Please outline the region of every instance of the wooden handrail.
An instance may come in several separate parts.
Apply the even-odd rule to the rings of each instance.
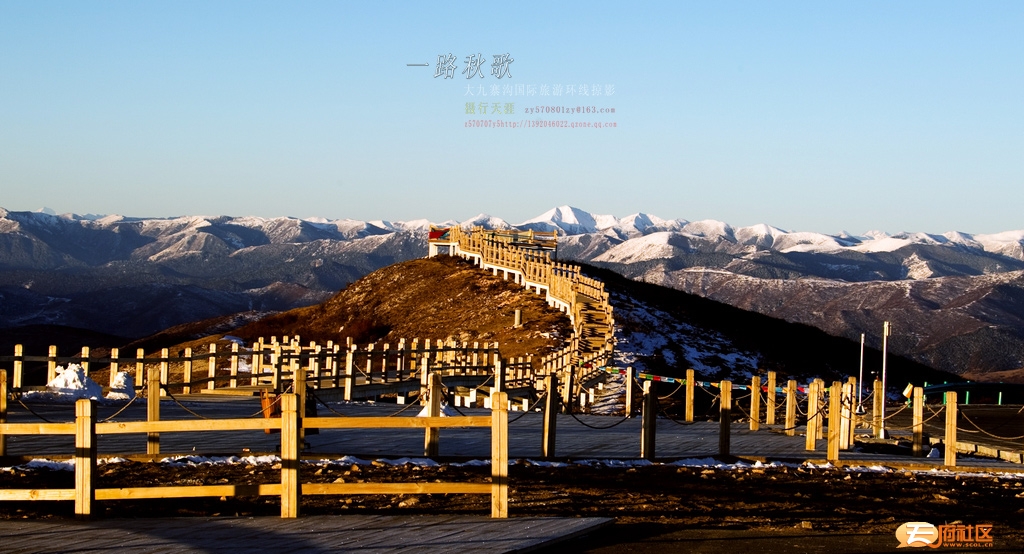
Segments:
[[[77,517],[92,516],[94,501],[100,500],[234,496],[281,496],[282,518],[297,518],[302,494],[407,494],[420,493],[491,494],[491,517],[507,518],[508,480],[508,425],[507,394],[495,391],[491,396],[493,409],[490,416],[436,417],[325,417],[303,418],[299,412],[300,400],[296,394],[286,394],[281,397],[282,411],[280,417],[265,419],[239,419],[152,421],[113,423],[96,423],[95,401],[84,399],[76,401],[76,420],[70,423],[1,423],[0,433],[8,435],[70,434],[75,436],[75,489],[0,489],[0,500],[74,500]],[[492,482],[483,484],[469,483],[373,483],[301,484],[299,445],[303,427],[346,429],[357,428],[423,428],[428,430],[443,427],[490,427],[492,436]],[[264,428],[281,429],[281,482],[275,484],[144,487],[96,489],[97,436],[125,433],[154,433],[212,431],[242,431]]]

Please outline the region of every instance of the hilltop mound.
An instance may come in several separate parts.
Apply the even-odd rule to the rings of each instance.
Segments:
[[[442,339],[452,338],[460,341],[499,342],[502,354],[505,358],[543,354],[561,347],[563,342],[571,333],[570,320],[562,313],[549,307],[543,299],[510,281],[505,281],[458,258],[441,256],[395,264],[374,272],[355,282],[322,304],[275,314],[235,329],[230,333],[247,341],[275,335],[299,335],[303,342],[312,340],[321,343],[331,340],[339,342],[350,336],[358,344],[381,341],[394,342],[401,338]],[[514,329],[514,311],[522,310],[524,326]]]

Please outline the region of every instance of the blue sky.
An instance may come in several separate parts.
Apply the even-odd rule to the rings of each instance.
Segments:
[[[768,223],[785,229],[827,232],[904,231],[988,233],[1024,227],[1024,2],[815,2],[557,3],[247,2],[0,2],[0,207],[149,216],[208,214],[380,219],[465,219],[483,211],[517,223],[562,203],[621,216],[640,211],[667,218],[718,219],[737,225]],[[474,119],[602,124],[603,128],[466,128]],[[527,114],[535,106],[615,108],[613,114]],[[466,115],[466,104],[479,102],[512,104],[510,114]],[[434,78],[438,54],[457,57],[454,79]],[[502,80],[490,73],[496,53],[514,58]],[[462,75],[471,54],[483,55],[482,78]],[[467,84],[499,89],[499,96],[467,96]]]

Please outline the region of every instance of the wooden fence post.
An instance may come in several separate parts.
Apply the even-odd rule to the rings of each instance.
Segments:
[[[259,337],[253,346],[250,358],[250,385],[254,387],[259,385],[260,377],[263,371],[263,354],[264,346],[262,337]]]
[[[787,381],[786,394],[786,403],[785,434],[788,436],[795,436],[796,432],[796,402],[797,382],[791,379]]]
[[[47,373],[47,378],[46,382],[47,384],[54,380],[56,376],[56,372],[58,351],[57,346],[51,345],[48,350]]]
[[[366,348],[366,365],[365,372],[367,384],[371,384],[374,383],[373,370],[374,366],[373,361],[373,357],[375,349],[374,343],[369,343]]]
[[[324,367],[325,365],[329,366],[329,361],[326,365],[321,363],[321,354],[324,350],[322,346],[311,343],[312,350],[308,365],[308,371],[313,377],[312,388],[317,389],[325,388],[322,380]],[[386,368],[387,345],[385,345],[385,370]],[[386,373],[385,380],[386,382]]]
[[[570,363],[565,369],[566,377],[562,386],[563,388],[562,395],[563,413],[570,414],[574,412],[574,410],[576,399],[574,394],[575,380],[575,373],[574,368]]]
[[[494,361],[494,375],[492,391],[495,392],[505,392],[506,385],[505,380],[505,368],[503,362],[500,358],[496,357]]]
[[[873,435],[878,439],[884,438],[883,433],[882,417],[881,415],[884,398],[881,381],[876,379],[873,384],[873,416],[872,421]]]
[[[230,367],[230,382],[229,386],[233,389],[237,388],[237,380],[239,363],[239,358],[238,354],[239,350],[239,346],[237,342],[232,342],[229,369]]]
[[[80,365],[82,368],[85,375],[88,376],[90,371],[90,347],[84,345],[81,350],[80,357]]]
[[[160,369],[151,365],[148,370],[147,393],[147,422],[156,422],[160,421]],[[150,431],[147,435],[147,454],[154,455],[160,453],[160,444],[159,433]]]
[[[331,364],[331,383],[333,388],[338,388],[340,384],[339,379],[342,373],[339,371],[340,363],[340,345],[336,344],[331,350],[330,356]]]
[[[272,387],[275,394],[283,393],[282,384],[282,345],[274,341],[271,346],[270,360],[272,376],[271,381]]]
[[[22,387],[23,379],[23,355],[24,357],[23,345],[17,343],[14,348],[13,375],[13,389],[19,392]]]
[[[148,378],[148,375],[145,370],[145,358],[144,349],[138,348],[136,351],[136,367],[135,384],[141,393],[141,391],[147,382]]]
[[[643,404],[642,419],[641,442],[641,458],[648,460],[654,460],[656,447],[656,438],[657,416],[658,406],[657,397],[653,389],[653,382],[646,379],[643,383]]]
[[[732,405],[732,382],[723,380],[720,384],[720,422],[719,445],[719,456],[730,456],[730,444]]]
[[[208,368],[208,376],[209,380],[207,384],[207,390],[215,390],[215,384],[217,364],[216,353],[217,350],[216,343],[210,343],[209,347]]]
[[[183,372],[183,388],[182,393],[186,395],[191,393],[191,382],[193,377],[192,372],[193,372],[192,349],[191,347],[186,347],[184,351]]]
[[[346,361],[344,377],[344,387],[345,385],[344,398],[347,401],[351,401],[353,398],[354,387],[355,383],[354,364],[355,364],[354,357],[357,346],[353,344],[348,346],[346,353]]]
[[[544,408],[543,430],[542,441],[542,457],[549,458],[555,455],[558,406],[559,397],[558,394],[558,383],[557,376],[550,374],[544,378],[546,394]]]
[[[805,443],[805,450],[812,451],[816,450],[817,426],[820,419],[818,398],[818,382],[815,380],[809,383],[807,390],[807,417]]]
[[[631,417],[633,410],[633,397],[635,393],[635,371],[631,366],[626,368],[625,377],[625,417]]]
[[[297,410],[301,418],[307,415],[306,407],[307,401],[307,379],[306,370],[301,367],[299,359],[296,357],[292,359],[292,368],[293,390],[297,398]],[[298,439],[301,450],[305,435],[305,425],[300,425],[298,429]]]
[[[424,348],[419,369],[420,383],[419,404],[426,406],[429,402],[429,393],[430,357],[430,351],[431,339],[426,339],[424,343]]]
[[[111,361],[109,371],[108,380],[109,386],[113,387],[114,383],[116,377],[119,372],[119,348],[112,348],[110,352],[110,357]]]
[[[753,376],[751,382],[751,399],[750,404],[751,408],[750,415],[750,431],[758,431],[760,424],[760,408],[761,380],[759,376]]]
[[[841,432],[840,417],[842,394],[842,385],[839,381],[835,381],[829,390],[829,396],[828,401],[829,405],[828,420],[827,453],[827,460],[831,462],[836,462],[839,458],[840,440]]]
[[[815,380],[817,383],[817,403],[822,409],[826,406],[826,401],[825,397],[827,389],[822,379],[819,378]],[[824,431],[825,415],[821,414],[816,423],[816,439],[820,440],[824,438]]]
[[[694,403],[695,381],[695,371],[692,369],[686,369],[685,386],[685,422],[693,422],[694,418]]]
[[[165,348],[161,350],[160,366],[159,383],[157,384],[169,385],[169,349]],[[167,392],[166,387],[160,387],[159,392],[159,396],[166,396]]]
[[[7,371],[0,369],[0,424],[3,424],[7,422],[7,396],[8,392],[7,381]],[[0,457],[6,456],[6,438],[2,431],[0,431]]]
[[[852,415],[852,410],[854,397],[852,393],[853,389],[853,385],[849,383],[841,384],[841,395],[840,402],[841,402],[839,430],[839,450],[844,451],[849,450],[852,443],[851,427]]]
[[[301,500],[300,462],[300,443],[299,434],[301,415],[298,411],[298,397],[294,394],[282,394],[281,399],[282,418],[281,445],[281,518],[298,518]]]
[[[950,391],[946,393],[946,404],[945,408],[947,411],[945,421],[945,440],[944,465],[952,467],[956,467],[957,437],[957,418],[958,412],[957,395],[957,391]]]
[[[916,457],[924,456],[923,443],[923,420],[924,398],[923,387],[913,387],[913,418],[912,422],[913,438],[912,455]]]
[[[86,519],[91,516],[95,499],[94,475],[97,464],[96,433],[95,428],[95,401],[88,399],[80,399],[76,401],[75,440],[75,513],[77,518]]]
[[[431,373],[429,379],[430,385],[428,390],[427,405],[427,417],[439,417],[441,412],[442,378],[439,373]],[[425,431],[424,454],[427,457],[437,457],[439,450],[439,428],[433,427],[427,427]],[[492,402],[492,410],[499,409],[508,409],[506,404],[496,407]]]
[[[776,394],[777,380],[777,376],[775,371],[768,371],[767,384],[766,407],[766,425],[776,425],[776,420],[777,398]]]
[[[507,394],[503,392],[493,392],[491,396],[492,413],[491,446],[492,457],[491,518],[508,518],[508,429]]]

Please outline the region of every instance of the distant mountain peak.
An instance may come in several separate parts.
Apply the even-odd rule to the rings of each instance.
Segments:
[[[567,205],[563,205],[552,209],[532,219],[523,222],[518,226],[527,227],[546,224],[574,234],[581,233],[597,232],[599,229],[594,215],[584,210]]]

